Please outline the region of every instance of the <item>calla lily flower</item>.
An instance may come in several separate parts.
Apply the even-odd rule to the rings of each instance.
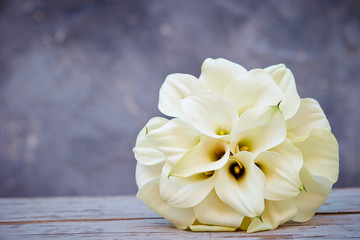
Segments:
[[[133,151],[137,160],[136,180],[139,190],[136,196],[157,213],[172,222],[177,228],[195,231],[229,231],[242,230],[253,232],[273,229],[290,220],[301,222],[308,221],[325,201],[338,177],[339,166],[338,145],[325,115],[317,101],[309,98],[301,99],[297,92],[294,77],[290,70],[283,64],[247,71],[244,67],[224,59],[209,59],[204,60],[199,78],[186,74],[172,74],[167,77],[160,90],[158,107],[162,113],[172,118],[171,120],[159,117],[152,118],[139,133]]]

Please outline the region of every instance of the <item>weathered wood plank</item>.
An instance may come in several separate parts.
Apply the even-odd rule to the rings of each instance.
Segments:
[[[134,196],[108,196],[106,197],[62,197],[40,198],[8,198],[0,199],[0,222],[19,221],[33,221],[54,220],[77,219],[103,219],[148,218],[161,217],[150,210],[138,199]]]
[[[332,215],[317,215],[313,219],[306,223],[299,223],[291,222],[284,225],[276,230],[247,234],[241,231],[237,232],[215,232],[217,233],[203,232],[195,233],[187,231],[175,229],[169,222],[164,219],[143,219],[108,221],[87,221],[65,222],[56,222],[35,224],[9,225],[0,225],[0,239],[14,240],[23,239],[103,239],[123,239],[127,238],[134,239],[220,239],[224,238],[229,239],[238,239],[239,237],[247,239],[307,239],[318,238],[331,239],[358,238],[360,233],[359,220],[360,222],[360,214],[336,214]]]
[[[194,233],[176,229],[166,220],[151,211],[139,200],[132,196],[86,197],[27,198],[16,198],[0,199],[0,239],[65,239],[122,239],[126,238],[137,239],[210,239],[226,238],[233,239],[241,237],[247,239],[280,239],[295,238],[302,239],[322,237],[327,239],[356,238],[360,237],[360,188],[350,188],[348,189],[334,189],[326,203],[319,209],[318,214],[310,221],[306,223],[300,223],[290,222],[276,230],[251,234],[247,234],[243,232],[201,233]]]
[[[344,188],[342,189],[333,189],[328,198],[326,202],[321,206],[317,212],[320,213],[345,213],[356,212],[360,213],[360,188]]]
[[[159,218],[161,217],[149,209],[138,199],[134,196],[109,196],[107,197],[69,197],[35,198],[0,198],[0,222],[27,221],[47,221],[91,219],[95,220],[108,219],[127,219],[150,218]],[[349,188],[347,189],[334,189],[325,204],[320,208],[318,212],[323,213],[343,213],[360,212],[360,188]]]

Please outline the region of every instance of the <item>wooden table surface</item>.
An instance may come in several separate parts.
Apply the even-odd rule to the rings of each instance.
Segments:
[[[0,198],[0,239],[112,239],[218,239],[222,238],[231,239],[239,238],[258,239],[290,239],[295,238],[299,239],[320,238],[329,239],[360,238],[360,188],[348,188],[344,189],[334,189],[326,202],[318,211],[312,220],[305,223],[289,222],[275,230],[249,234],[240,231],[236,232],[192,232],[176,229],[169,222],[150,210],[138,199],[134,196],[77,197],[16,198]]]

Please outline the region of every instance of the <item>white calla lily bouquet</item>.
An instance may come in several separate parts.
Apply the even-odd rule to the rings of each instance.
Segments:
[[[273,229],[290,220],[301,222],[308,221],[325,201],[338,177],[339,166],[338,143],[331,131],[329,123],[318,102],[312,98],[299,98],[292,72],[283,64],[247,71],[244,67],[224,59],[209,59],[204,60],[199,78],[186,74],[172,74],[167,77],[160,90],[158,109],[164,114],[173,118],[169,120],[161,117],[155,117],[150,120],[138,135],[133,151],[137,160],[136,181],[139,189],[137,196],[150,208],[173,223],[177,228],[195,231],[234,231],[239,229],[251,232]]]

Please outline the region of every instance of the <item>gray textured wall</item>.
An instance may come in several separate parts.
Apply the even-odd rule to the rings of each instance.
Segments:
[[[160,115],[157,109],[158,90],[166,75],[176,72],[184,72],[199,76],[202,61],[207,57],[223,57],[239,63],[249,69],[284,62],[291,68],[296,78],[299,92],[302,97],[314,97],[319,101],[327,115],[340,144],[341,170],[340,179],[336,186],[360,186],[359,150],[360,146],[360,78],[360,1],[234,1],[189,1],[64,1],[26,0],[2,1],[0,3],[0,196],[94,195],[117,194],[133,194],[137,191],[134,178],[135,161],[132,151],[136,135],[150,117]]]

